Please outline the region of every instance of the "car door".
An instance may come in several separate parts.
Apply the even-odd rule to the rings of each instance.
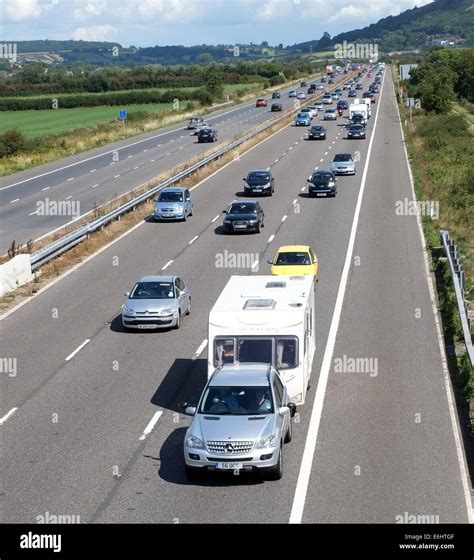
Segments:
[[[185,209],[186,215],[188,215],[192,214],[193,207],[191,197],[190,192],[187,188],[185,191]]]
[[[273,379],[273,389],[275,400],[275,412],[277,415],[277,421],[282,440],[285,436],[288,428],[289,414],[285,414],[281,416],[278,413],[278,409],[283,406],[286,406],[287,402],[284,401],[285,394],[285,390],[283,385],[276,372]]]
[[[180,311],[181,316],[187,308],[186,289],[184,283],[180,278],[175,278],[175,287],[178,300],[179,309]]]

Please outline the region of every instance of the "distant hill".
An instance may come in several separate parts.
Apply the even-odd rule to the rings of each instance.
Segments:
[[[345,42],[377,43],[382,51],[398,50],[425,45],[430,38],[443,35],[458,36],[466,39],[466,46],[474,46],[474,2],[470,0],[436,0],[431,3],[421,7],[407,10],[396,16],[389,16],[367,27],[339,34],[331,38],[330,42],[332,46]],[[327,40],[323,46],[317,40],[293,45],[294,50],[308,51],[310,47],[314,50],[327,48]]]
[[[236,45],[199,45],[187,47],[182,45],[146,47],[142,48],[130,47],[126,48],[118,43],[110,42],[99,42],[68,40],[61,41],[55,40],[16,41],[18,57],[20,63],[36,61],[48,64],[55,63],[70,65],[80,61],[96,66],[133,66],[147,64],[160,64],[164,65],[206,63],[213,62],[236,61]],[[283,45],[279,48],[270,46],[265,42],[260,45],[250,44],[237,45],[238,49],[238,60],[252,60],[270,57],[282,51]]]

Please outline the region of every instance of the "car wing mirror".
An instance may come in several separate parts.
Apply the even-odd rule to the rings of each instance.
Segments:
[[[130,296],[130,292],[128,291],[124,293],[125,298],[126,297],[129,297]]]

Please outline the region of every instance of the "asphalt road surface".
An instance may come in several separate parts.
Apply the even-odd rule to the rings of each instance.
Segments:
[[[267,108],[256,108],[255,100],[235,107],[229,107],[215,111],[204,119],[218,130],[218,142],[213,144],[204,143],[199,144],[193,131],[187,130],[187,121],[73,156],[6,177],[0,178],[0,253],[5,254],[13,239],[21,245],[32,239],[37,239],[91,211],[95,207],[150,181],[158,175],[190,160],[240,133],[246,132],[265,122],[279,117],[283,113],[270,111],[271,99]],[[53,212],[45,215],[38,211],[37,202],[65,202],[65,211],[56,216]],[[287,96],[289,89],[305,92],[307,88],[294,87],[281,89],[283,112],[293,107],[296,99]],[[336,80],[341,81],[348,77],[340,74]],[[326,85],[326,89],[336,87]]]
[[[17,375],[1,377],[0,427],[2,438],[0,500],[3,521],[33,523],[44,514],[80,516],[80,522],[182,523],[357,522],[395,523],[402,515],[428,515],[441,523],[465,523],[473,518],[465,472],[442,359],[416,216],[396,216],[395,203],[412,194],[391,77],[388,70],[368,126],[368,140],[346,140],[343,119],[327,123],[327,141],[305,141],[303,128],[287,126],[193,190],[194,214],[187,222],[158,224],[147,221],[1,321],[2,354],[16,359]],[[275,483],[254,475],[209,476],[190,484],[185,478],[182,449],[184,433],[191,420],[178,407],[180,401],[196,402],[206,381],[207,335],[208,312],[231,274],[251,274],[250,270],[216,268],[216,257],[226,251],[258,254],[260,274],[270,273],[265,263],[281,244],[310,244],[318,254],[320,271],[316,294],[317,316],[317,350],[307,402],[298,411],[292,442],[284,447],[284,477]],[[159,273],[165,267],[166,273],[182,274],[191,289],[193,306],[191,316],[184,317],[179,332],[123,332],[120,320],[122,296],[141,275]],[[259,235],[223,236],[221,229],[223,208],[242,191],[242,177],[252,168],[271,167],[276,179],[275,196],[261,200],[265,211],[265,227]],[[309,199],[306,195],[306,179],[316,167],[326,169],[335,153],[354,153],[359,160],[356,176],[338,178],[338,196],[333,199]],[[371,370],[352,372],[336,364],[352,358],[370,359]],[[142,435],[152,418],[157,420],[149,436]]]

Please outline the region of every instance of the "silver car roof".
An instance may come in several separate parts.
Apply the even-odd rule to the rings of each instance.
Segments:
[[[138,282],[173,282],[176,277],[175,275],[147,275],[149,276],[144,276],[139,279]]]

